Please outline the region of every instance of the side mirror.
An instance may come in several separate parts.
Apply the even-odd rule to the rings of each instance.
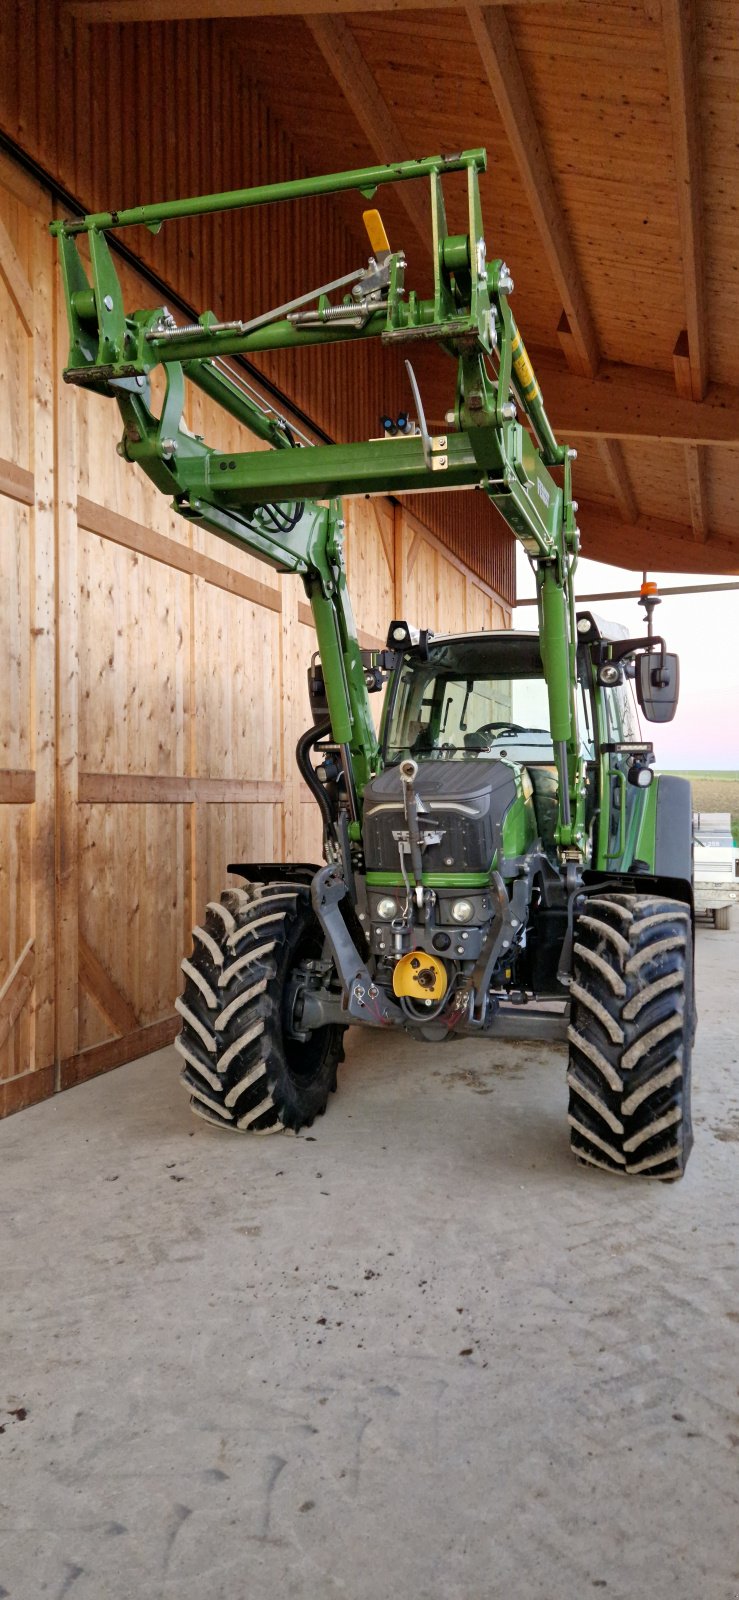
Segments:
[[[661,656],[659,651],[641,654],[637,660],[636,692],[639,705],[647,720],[655,722],[667,722],[672,720],[676,712],[679,695],[679,659],[677,655],[666,653]]]

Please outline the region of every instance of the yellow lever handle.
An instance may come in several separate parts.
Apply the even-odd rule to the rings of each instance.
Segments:
[[[380,212],[374,209],[363,212],[363,220],[373,252],[377,256],[390,251],[390,246]]]

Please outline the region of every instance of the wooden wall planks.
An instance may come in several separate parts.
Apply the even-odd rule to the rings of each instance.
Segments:
[[[49,196],[0,157],[0,215],[24,281],[0,304],[0,645],[4,692],[0,700],[0,1116],[169,1041],[181,958],[205,901],[220,892],[229,860],[321,859],[317,812],[294,768],[294,746],[308,719],[306,672],[316,640],[300,586],[173,515],[163,497],[116,455],[117,411],[107,403],[61,382],[67,335],[47,224],[52,212]],[[509,613],[490,587],[422,521],[430,501],[351,500],[347,505],[347,559],[361,639],[381,643],[394,613],[439,629],[506,625]],[[192,408],[199,426],[225,432],[202,397]],[[226,423],[226,440],[236,448],[240,430]]]
[[[0,10],[0,127],[91,210],[171,196],[202,193],[297,176],[306,170],[302,132],[292,140],[266,100],[252,70],[251,49],[235,48],[234,24],[201,22],[92,28],[54,0],[4,0]],[[180,295],[199,308],[210,307],[222,316],[249,316],[363,263],[369,250],[360,217],[366,202],[356,195],[348,201],[275,206],[168,225],[155,237],[145,229],[127,230],[124,241]],[[397,413],[411,402],[401,354],[363,345],[266,354],[256,364],[337,440],[375,435],[383,412]],[[429,524],[469,566],[509,602],[515,597],[513,541],[489,504],[480,497],[435,496]],[[95,435],[104,427],[105,403],[93,401],[80,426]],[[24,464],[15,441],[9,449],[0,439],[0,457]],[[129,517],[146,491],[126,487]],[[453,365],[445,359],[449,404],[455,391]],[[99,498],[92,487],[80,486],[90,500]],[[144,303],[160,298],[147,288]],[[283,59],[283,73],[289,68],[292,51]],[[360,162],[376,159],[366,150]],[[16,376],[25,393],[24,372]]]

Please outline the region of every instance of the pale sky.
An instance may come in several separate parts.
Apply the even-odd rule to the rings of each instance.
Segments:
[[[665,596],[655,615],[655,631],[663,634],[668,649],[680,655],[680,702],[672,724],[651,724],[642,720],[642,735],[654,743],[657,768],[684,770],[739,769],[739,590],[730,592],[688,596]],[[639,587],[643,574],[582,559],[577,569],[576,594],[596,594]],[[628,627],[633,636],[643,635],[643,612],[635,601],[592,602],[592,608]],[[656,573],[650,570],[647,575],[661,586],[732,581],[730,575],[703,576]],[[535,596],[535,584],[529,561],[517,545],[517,590],[519,597]],[[514,609],[514,628],[536,627],[536,607],[525,606]]]

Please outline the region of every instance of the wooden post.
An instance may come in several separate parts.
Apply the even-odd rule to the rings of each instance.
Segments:
[[[58,676],[56,761],[57,779],[56,857],[56,1047],[57,1075],[60,1062],[76,1054],[79,1040],[78,995],[79,952],[78,947],[79,844],[78,837],[79,683],[79,605],[77,501],[78,461],[77,410],[78,392],[61,381],[61,371],[66,357],[68,340],[65,314],[57,276],[54,280],[54,337],[53,350],[56,433],[55,468],[55,522],[58,586],[55,599]]]
[[[53,340],[48,339],[53,322],[51,248],[45,217],[36,215],[32,218],[33,306],[33,411],[35,502],[33,517],[31,688],[30,722],[35,785],[32,832],[32,917],[37,959],[32,1060],[35,1071],[48,1066],[54,1061],[54,981],[55,961],[54,934],[55,692],[54,427],[54,373],[52,367]]]

